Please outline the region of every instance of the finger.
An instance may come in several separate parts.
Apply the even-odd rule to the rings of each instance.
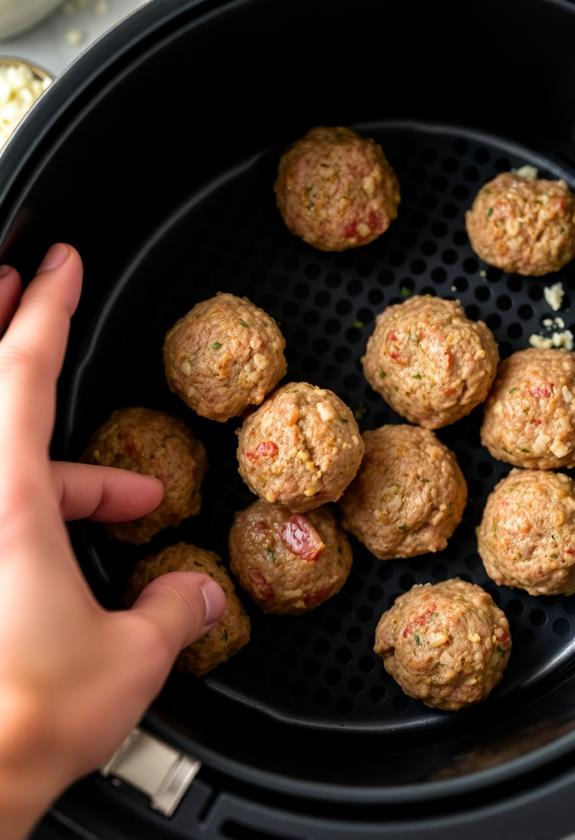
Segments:
[[[62,514],[66,520],[86,518],[104,522],[121,522],[134,520],[151,512],[161,503],[164,493],[164,488],[161,482],[155,478],[121,469],[102,466],[72,463],[57,462],[52,465],[53,476]]]
[[[61,368],[69,331],[70,319],[79,301],[82,277],[82,264],[79,254],[70,246],[60,244],[52,247],[38,270],[38,274],[25,291],[20,303],[0,344],[0,400],[2,405],[9,406],[9,411],[3,412],[0,433],[8,452],[8,443],[15,449],[15,441],[26,441],[26,446],[35,450],[39,447],[46,449],[50,440],[55,410],[55,384]]]
[[[165,665],[168,669],[181,649],[197,639],[213,626],[221,617],[225,609],[226,597],[221,587],[211,577],[193,572],[172,572],[157,578],[143,590],[131,610],[132,615],[145,618],[154,625],[162,642],[166,657]]]
[[[8,325],[17,306],[21,293],[21,280],[17,271],[9,266],[0,266],[0,338]]]

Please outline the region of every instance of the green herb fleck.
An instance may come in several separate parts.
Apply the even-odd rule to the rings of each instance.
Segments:
[[[213,344],[212,342],[211,348],[214,350],[219,350],[222,346],[223,345],[219,342],[214,342]]]
[[[241,319],[239,319],[239,323],[242,327],[246,328],[250,327],[248,323]]]
[[[497,536],[498,532],[498,527],[496,522],[493,522],[492,527],[492,534],[495,538]]]
[[[489,207],[486,213],[487,217],[489,218],[493,215],[494,209],[493,207]]]
[[[227,629],[223,629],[222,633],[221,634],[221,640],[225,642],[227,642],[229,637],[229,634]]]
[[[415,633],[414,633],[412,637],[414,641],[416,646],[421,646],[421,640],[419,635]]]
[[[361,404],[356,407],[353,413],[356,420],[359,421],[363,420],[367,414],[367,408],[365,404]]]
[[[339,422],[343,424],[347,424],[349,423],[349,419],[345,417],[341,416],[338,416],[338,418]]]
[[[553,553],[552,555],[551,553],[551,559],[555,560],[557,559],[559,555],[557,553]]]
[[[266,547],[266,552],[268,556],[269,559],[273,561],[275,560],[275,553],[274,549],[270,547]]]
[[[523,453],[530,454],[531,450],[527,448],[522,448],[519,450]]]
[[[405,524],[403,523],[398,525],[398,529],[404,533],[410,532],[409,531],[409,527]]]
[[[439,613],[437,611],[433,611],[435,612],[432,612],[431,617],[435,619],[439,618]]]
[[[513,453],[508,449],[506,447],[502,447],[503,451],[510,455]]]
[[[411,294],[411,289],[403,285],[400,289],[400,293],[403,298],[408,298]]]
[[[518,390],[518,388],[516,387],[514,387],[508,390],[509,395],[510,394],[512,394]]]
[[[412,374],[412,378],[416,379],[417,380],[422,380],[423,378],[423,376],[419,373],[414,373],[416,374]]]
[[[381,368],[380,368],[378,372],[378,374],[381,379],[385,379],[387,375],[385,371]]]
[[[430,483],[430,480],[426,478],[421,478],[421,483],[425,485]]]
[[[506,653],[506,652],[505,648],[504,648],[499,645],[497,645],[496,648],[497,652],[500,656],[504,656]]]
[[[361,330],[365,327],[365,323],[362,321],[358,319],[356,319],[353,323],[353,328],[360,330]]]

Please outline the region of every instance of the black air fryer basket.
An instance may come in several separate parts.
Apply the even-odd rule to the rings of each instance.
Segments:
[[[201,516],[154,540],[153,549],[181,538],[226,554],[226,536],[234,513],[252,499],[236,472],[234,423],[214,424],[192,415],[165,386],[161,354],[164,333],[194,303],[222,290],[246,296],[276,317],[287,340],[288,377],[330,387],[354,409],[363,430],[401,420],[365,382],[359,362],[378,311],[415,293],[460,299],[469,317],[484,320],[497,337],[502,357],[524,347],[551,314],[542,287],[561,280],[566,291],[561,316],[574,331],[575,263],[546,280],[506,275],[481,263],[469,247],[463,216],[480,186],[499,172],[531,163],[546,177],[566,179],[575,190],[575,7],[559,0],[426,3],[403,0],[245,0],[226,3],[156,0],[95,46],[45,97],[0,161],[3,260],[31,269],[51,240],[72,240],[86,261],[85,293],[74,324],[64,373],[54,451],[60,457],[77,458],[94,428],[117,407],[142,404],[167,410],[186,419],[206,445],[210,462]],[[488,493],[509,468],[491,458],[478,439],[482,408],[438,435],[455,453],[468,481],[470,499],[464,518],[445,551],[408,560],[379,562],[355,541],[353,572],[338,597],[298,618],[265,616],[248,604],[254,627],[250,646],[202,681],[175,673],[142,725],[203,765],[175,815],[169,819],[150,810],[143,794],[96,776],[75,787],[56,808],[54,818],[107,838],[152,837],[302,838],[507,836],[520,828],[526,838],[559,838],[575,828],[569,805],[572,782],[575,597],[537,597],[491,584],[476,551],[475,531]],[[485,587],[509,617],[515,647],[504,680],[486,704],[454,715],[431,710],[403,695],[372,653],[374,628],[383,610],[416,583],[441,581],[456,575]],[[275,209],[272,187],[279,154],[287,144],[316,124],[350,125],[380,141],[401,182],[400,218],[373,244],[340,254],[320,253],[289,234]],[[82,525],[72,531],[79,562],[103,604],[119,607],[128,572],[145,550],[112,545],[95,526]]]

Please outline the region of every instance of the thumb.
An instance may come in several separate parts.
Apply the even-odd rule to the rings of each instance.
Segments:
[[[205,633],[222,617],[226,603],[226,597],[220,585],[209,576],[192,572],[173,572],[158,577],[143,590],[131,609],[132,614],[145,618],[155,625],[165,646],[168,656],[173,660],[182,649]]]

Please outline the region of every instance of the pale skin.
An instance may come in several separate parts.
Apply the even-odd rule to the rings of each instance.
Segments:
[[[55,388],[65,352],[70,321],[81,295],[82,259],[73,248],[62,244],[51,247],[36,277],[24,292],[16,269],[0,267],[0,818],[2,840],[22,840],[56,797],[73,781],[99,767],[112,755],[158,693],[179,651],[212,627],[224,611],[225,594],[211,578],[193,573],[173,573],[153,581],[130,611],[106,612],[95,600],[83,578],[68,539],[65,520],[89,517],[98,521],[126,521],[148,513],[160,503],[164,490],[157,480],[114,468],[50,462],[48,452],[55,414]]]

